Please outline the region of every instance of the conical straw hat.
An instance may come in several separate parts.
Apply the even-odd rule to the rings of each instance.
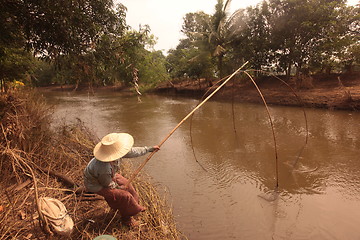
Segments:
[[[103,162],[110,162],[118,159],[122,157],[128,153],[131,149],[134,143],[134,139],[133,138],[130,134],[126,133],[110,133],[102,138],[101,142],[98,143],[95,147],[93,152],[96,159]]]

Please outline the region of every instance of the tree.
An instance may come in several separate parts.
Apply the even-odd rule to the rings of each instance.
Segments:
[[[327,51],[332,52],[343,47],[340,43],[347,29],[339,26],[344,26],[343,16],[342,12],[346,8],[345,1],[341,0],[309,0],[305,1],[299,0],[269,0],[271,16],[270,22],[272,50],[275,54],[277,64],[280,70],[285,70],[288,77],[294,64],[296,70],[297,77],[303,69],[309,67],[309,63],[315,60],[316,56],[322,56]]]
[[[226,50],[228,44],[230,39],[228,37],[229,33],[227,27],[228,22],[227,21],[228,16],[227,11],[230,4],[231,0],[227,0],[224,5],[224,0],[218,0],[215,6],[215,12],[212,16],[211,23],[211,32],[209,36],[209,41],[211,49],[213,56],[217,57],[217,64],[220,78],[223,77],[223,58],[225,54]]]
[[[64,55],[57,61],[59,71],[55,82],[62,83],[74,83],[79,86],[87,84],[90,86],[105,86],[119,84],[128,86],[136,80],[142,83],[147,84],[166,79],[167,75],[165,68],[164,61],[165,57],[157,52],[151,52],[145,49],[154,45],[154,36],[150,34],[150,30],[148,26],[143,26],[139,31],[131,30],[126,31],[116,34],[103,34],[98,40],[92,49],[86,53],[78,55],[74,54]]]
[[[48,73],[55,70],[54,74],[46,74],[52,78],[46,82],[67,83],[74,83],[78,86],[88,84],[89,86],[96,85],[104,85],[120,83],[127,85],[137,77],[137,71],[141,71],[138,75],[145,75],[147,81],[155,80],[155,77],[149,77],[150,72],[145,69],[146,61],[155,61],[153,65],[158,65],[163,59],[156,53],[152,54],[144,48],[154,46],[154,36],[150,35],[150,29],[146,26],[136,31],[130,29],[126,22],[126,7],[120,3],[115,10],[112,0],[66,0],[56,1],[34,0],[5,0],[1,2],[4,11],[0,12],[0,29],[5,33],[0,36],[0,64],[10,60],[9,56],[1,53],[9,52],[8,48],[26,49],[37,57],[51,62],[50,66],[46,68]],[[9,73],[5,71],[5,64],[0,69],[0,77]],[[158,72],[153,71],[152,74],[160,73],[160,67],[157,66]],[[36,75],[43,76],[40,71],[36,71]],[[26,68],[18,68],[27,72]],[[164,78],[157,76],[157,80]],[[16,67],[15,63],[12,67]]]
[[[176,78],[180,77],[201,78],[211,78],[213,75],[214,69],[209,48],[208,37],[210,34],[210,16],[203,12],[198,12],[194,13],[187,13],[184,18],[184,22],[182,26],[182,32],[187,38],[182,39],[176,48],[169,51],[167,58],[167,69],[171,76]]]
[[[2,82],[18,78],[29,70],[28,61],[23,57],[31,53],[36,56],[53,60],[66,55],[80,55],[86,52],[91,48],[100,35],[117,30],[116,22],[120,20],[113,9],[112,0],[64,0],[60,1],[28,0],[23,1],[17,0],[4,0],[0,2],[0,28],[1,32],[0,41],[0,74]],[[17,69],[17,72],[9,71],[9,69]],[[26,49],[28,53],[23,52]]]
[[[360,44],[352,44],[352,45],[348,47],[344,53],[342,54],[340,59],[343,65],[346,72],[351,73],[353,72],[353,68],[355,64],[360,65]]]
[[[187,13],[183,19],[182,29],[181,31],[187,38],[191,43],[195,44],[200,41],[207,40],[209,35],[211,34],[211,25],[210,27],[211,20],[211,16],[201,11],[193,13]]]
[[[202,76],[213,76],[215,72],[213,68],[213,61],[211,58],[216,58],[217,72],[217,76],[222,77],[224,74],[224,58],[226,53],[230,52],[231,44],[239,38],[239,34],[244,28],[243,10],[238,10],[229,16],[227,12],[231,1],[218,0],[218,1],[215,7],[215,13],[210,16],[202,12],[193,13],[189,13],[185,15],[182,31],[187,38],[181,41],[176,50],[172,50],[169,54],[188,59],[182,65],[187,66],[186,70],[177,71],[176,75],[187,74],[187,76],[201,77]],[[188,45],[184,48],[185,41]]]
[[[166,58],[165,57],[161,51],[152,51],[152,52],[145,49],[143,49],[143,50],[140,56],[141,56],[142,60],[137,63],[136,69],[138,69],[138,77],[140,81],[143,85],[153,86],[160,82],[164,81],[169,79],[169,76],[166,70],[165,66],[166,62]]]
[[[229,53],[232,62],[237,66],[246,60],[250,62],[249,66],[253,66],[255,69],[262,70],[267,68],[271,68],[272,62],[271,44],[270,39],[271,34],[270,30],[269,21],[270,15],[268,3],[265,1],[261,4],[260,4],[255,7],[249,7],[243,10],[237,10],[242,13],[236,15],[241,16],[239,23],[236,26],[242,30],[233,31],[237,33],[233,40],[230,44]]]
[[[239,36],[244,30],[246,26],[246,21],[243,9],[239,9],[230,15],[228,14],[228,10],[232,0],[227,0],[224,4],[224,0],[218,0],[215,6],[215,12],[212,16],[211,23],[211,32],[209,36],[209,42],[212,53],[217,59],[218,73],[220,78],[224,76],[223,67],[223,61],[226,54],[231,48],[234,42],[239,42]]]
[[[55,57],[61,54],[79,54],[87,51],[94,43],[103,33],[113,32],[116,21],[120,21],[113,8],[113,4],[112,0],[69,0],[55,1],[33,0],[27,0],[25,1],[18,1],[18,6],[20,10],[13,12],[14,17],[20,18],[20,26],[23,30],[27,45],[31,49],[37,54],[50,57]]]
[[[0,91],[6,91],[7,87],[7,83],[26,78],[26,73],[32,69],[32,63],[33,57],[26,51],[22,49],[16,48],[12,48],[0,47]]]
[[[360,60],[359,56],[360,50],[360,5],[356,7],[346,7],[339,9],[339,13],[337,17],[337,21],[334,25],[335,30],[328,41],[321,46],[322,53],[320,59],[315,59],[311,62],[317,64],[328,73],[336,67],[340,68],[344,68],[344,70],[351,73],[353,70],[354,64],[359,64]]]

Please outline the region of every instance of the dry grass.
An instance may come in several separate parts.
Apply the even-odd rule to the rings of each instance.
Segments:
[[[120,214],[111,210],[104,200],[94,200],[95,195],[81,194],[75,192],[82,184],[83,169],[91,158],[93,146],[98,140],[83,125],[80,121],[70,126],[61,126],[56,129],[50,129],[51,110],[40,97],[28,92],[29,93],[13,93],[0,96],[0,167],[1,171],[0,180],[0,239],[69,239],[64,237],[47,235],[40,226],[38,213],[36,209],[36,197],[51,197],[61,200],[65,205],[75,224],[71,239],[92,239],[101,234],[110,234],[120,239],[181,239],[186,238],[177,231],[171,208],[167,205],[165,197],[161,197],[147,176],[138,177],[133,183],[138,192],[143,205],[148,209],[136,217],[140,223],[139,227],[130,229],[120,224]],[[131,164],[124,164],[123,175],[129,175],[133,170]],[[54,173],[60,175],[55,177]]]

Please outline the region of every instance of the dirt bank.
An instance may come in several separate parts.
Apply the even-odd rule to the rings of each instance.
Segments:
[[[346,110],[360,110],[360,73],[355,74],[337,75],[326,75],[312,76],[312,85],[307,88],[303,88],[297,87],[294,80],[286,81],[288,86],[277,79],[273,77],[267,77],[260,79],[255,79],[264,97],[268,104],[292,106],[301,106],[331,109]],[[262,100],[257,90],[248,78],[238,79],[234,83],[230,82],[213,97],[220,100],[227,100],[231,101],[233,99],[238,102],[262,103]],[[215,90],[215,81],[211,82],[203,80],[184,80],[175,82],[167,82],[158,86],[154,91],[156,94],[179,94],[197,96],[201,97],[210,87],[211,83]]]
[[[80,120],[72,124],[50,128],[52,110],[40,96],[29,91],[23,92],[15,91],[7,94],[0,93],[0,126],[2,130],[0,136],[0,191],[0,239],[93,239],[97,236],[103,234],[112,235],[118,239],[180,239],[182,235],[176,228],[176,224],[170,207],[166,202],[166,195],[157,193],[159,189],[165,193],[158,184],[156,189],[144,172],[134,180],[133,184],[140,197],[141,205],[146,206],[146,211],[136,216],[139,226],[135,228],[129,228],[122,224],[120,214],[116,211],[112,211],[101,196],[91,193],[83,192],[83,171],[89,161],[93,156],[93,148],[99,140],[93,134]],[[37,206],[42,197],[50,197],[60,200],[66,207],[68,215],[73,219],[74,225],[71,236],[50,235],[55,232],[41,214]],[[128,178],[134,171],[134,167],[129,164],[123,163],[122,174]]]

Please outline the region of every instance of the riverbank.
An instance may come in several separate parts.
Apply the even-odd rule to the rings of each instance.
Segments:
[[[360,111],[360,73],[346,74],[341,75],[337,74],[312,76],[312,83],[306,87],[298,87],[293,78],[288,81],[283,80],[286,84],[274,77],[267,77],[255,80],[265,99],[267,104],[313,108],[321,108],[335,110],[341,110]],[[203,79],[183,79],[169,81],[158,84],[155,88],[149,91],[150,94],[191,96],[199,99],[216,88],[216,80],[210,81]],[[248,77],[241,79],[236,79],[235,84],[231,81],[218,92],[214,95],[213,99],[224,101],[230,101],[254,103],[262,104],[262,100],[257,90]],[[104,87],[97,87],[91,88],[85,87],[77,89],[77,91],[95,92],[120,91],[125,94],[137,94],[130,88],[119,86],[108,86]],[[70,85],[52,86],[38,88],[41,91],[74,91],[74,86]]]
[[[308,88],[301,88],[297,87],[295,81],[291,80],[287,82],[288,86],[274,77],[268,77],[255,80],[265,99],[268,104],[290,106],[302,106],[306,107],[356,111],[360,110],[360,73],[357,74],[313,76],[312,83]],[[262,103],[262,100],[258,92],[252,83],[247,77],[243,79],[237,79],[234,85],[232,81],[223,87],[214,97],[214,99],[229,101],[257,103]],[[202,80],[185,80],[174,82],[166,82],[156,87],[153,92],[159,94],[167,94],[188,95],[201,97],[210,89],[209,85],[214,85],[216,81],[212,82]],[[216,86],[210,88],[215,89]]]
[[[81,121],[65,126],[50,127],[52,110],[41,97],[31,91],[17,92],[0,95],[0,126],[2,130],[0,137],[0,188],[2,193],[0,197],[0,239],[93,239],[100,234],[108,234],[120,239],[181,239],[180,234],[176,227],[171,208],[166,204],[166,197],[158,193],[159,187],[155,188],[148,177],[143,174],[132,182],[140,197],[141,205],[146,206],[146,211],[135,216],[140,225],[135,228],[129,228],[121,223],[121,219],[118,213],[110,209],[102,197],[95,194],[83,192],[83,171],[93,154],[92,149],[99,140],[84,125]],[[43,197],[50,197],[59,200],[65,205],[68,214],[74,222],[73,230],[70,236],[58,236],[49,224],[43,221],[36,204]],[[128,178],[134,171],[134,167],[129,164],[124,164],[121,173]],[[45,226],[49,226],[54,236],[53,238]]]

